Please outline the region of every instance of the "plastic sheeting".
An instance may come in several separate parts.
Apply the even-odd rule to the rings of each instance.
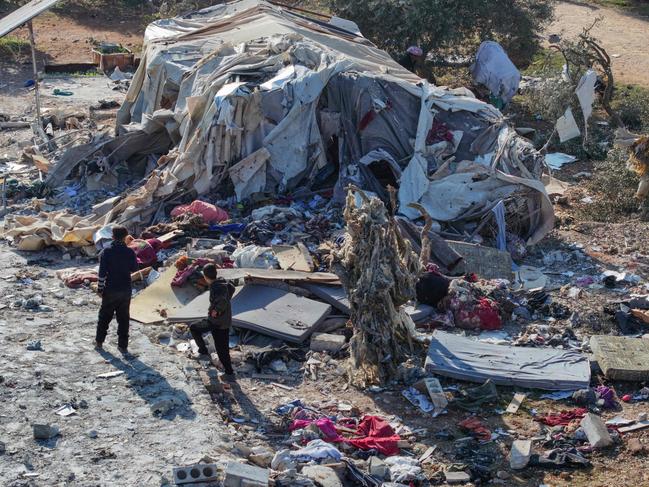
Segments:
[[[476,55],[476,61],[471,68],[471,71],[474,81],[487,87],[493,96],[500,97],[505,104],[510,102],[517,91],[521,80],[521,75],[519,71],[509,58],[501,45],[493,41],[485,41],[480,46]]]
[[[147,27],[143,57],[118,116],[119,133],[147,127],[162,129],[174,144],[165,164],[156,169],[139,189],[102,204],[85,219],[97,229],[112,221],[139,225],[150,220],[162,202],[181,191],[193,191],[201,195],[232,180],[239,200],[260,192],[280,193],[313,186],[339,171],[336,197],[349,182],[384,196],[386,184],[399,186],[400,213],[412,218],[421,216],[407,205],[419,201],[438,222],[477,220],[499,200],[514,197],[525,199],[528,211],[516,215],[526,221],[521,227],[529,243],[536,243],[553,225],[552,209],[540,179],[542,158],[530,145],[506,127],[502,114],[464,89],[452,90],[431,86],[403,68],[352,29],[341,28],[339,19],[331,24],[310,19],[264,1],[246,0],[208,8],[181,18],[159,21]],[[391,175],[378,174],[375,163],[364,164],[373,152],[391,167]],[[429,141],[433,123],[449,129],[450,140]]]
[[[590,380],[590,364],[587,357],[575,351],[494,345],[439,331],[435,331],[432,338],[425,363],[426,370],[432,373],[461,380],[481,383],[490,378],[497,385],[515,386],[551,390],[575,390],[588,387]]]

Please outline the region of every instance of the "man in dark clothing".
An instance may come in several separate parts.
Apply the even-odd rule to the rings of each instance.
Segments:
[[[398,61],[399,64],[406,69],[414,73],[419,65],[422,63],[423,57],[423,53],[422,49],[417,46],[410,46],[405,53]]]
[[[124,226],[115,226],[112,231],[113,244],[101,253],[98,280],[98,294],[103,298],[99,314],[95,343],[96,349],[101,349],[107,335],[109,324],[115,315],[118,323],[118,350],[123,353],[127,353],[128,348],[130,313],[129,311],[132,291],[131,284],[131,273],[139,270],[135,252],[127,247],[124,240],[129,233]]]
[[[190,325],[190,331],[198,347],[199,357],[209,355],[202,333],[211,332],[214,342],[218,357],[224,367],[226,379],[233,380],[234,376],[229,350],[229,335],[232,318],[231,299],[236,288],[232,283],[218,277],[216,268],[214,264],[206,264],[203,269],[203,276],[209,285],[210,301],[207,319]]]

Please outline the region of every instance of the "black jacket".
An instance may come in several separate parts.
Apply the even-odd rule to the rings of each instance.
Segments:
[[[112,246],[104,250],[100,256],[100,262],[98,278],[98,290],[103,293],[120,292],[131,292],[131,273],[137,271],[138,267],[136,255],[134,251],[126,246],[124,242],[113,242]]]
[[[211,325],[219,329],[226,329],[230,327],[232,322],[232,318],[231,299],[235,291],[235,285],[218,277],[210,286],[210,304],[208,314],[208,318]],[[216,318],[212,316],[212,311],[216,311],[218,315]]]

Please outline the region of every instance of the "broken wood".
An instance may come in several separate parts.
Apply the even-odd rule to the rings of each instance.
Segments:
[[[519,409],[521,405],[527,396],[526,394],[522,393],[516,393],[513,398],[512,400],[506,409],[506,412],[511,414],[515,414]]]

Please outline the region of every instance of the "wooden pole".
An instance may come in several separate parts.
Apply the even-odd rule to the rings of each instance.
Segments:
[[[33,68],[35,87],[35,99],[36,103],[37,125],[40,127],[42,123],[41,117],[40,102],[39,81],[38,76],[38,69],[36,57],[36,48],[33,27],[31,19],[28,23],[28,27],[29,31]]]

